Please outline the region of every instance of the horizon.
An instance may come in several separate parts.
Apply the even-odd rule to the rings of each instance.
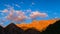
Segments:
[[[32,22],[27,24],[27,23],[16,24],[12,22],[9,24],[5,26],[2,26],[0,25],[2,27],[5,28],[11,25],[13,26],[16,25],[18,27],[24,30],[27,30],[28,28],[32,28],[33,27],[33,28],[36,28],[37,30],[42,31],[45,30],[49,25],[56,23],[60,19],[57,19],[57,20],[51,19],[51,20],[39,20],[39,21],[38,20],[34,20]],[[43,26],[41,27],[41,25]],[[25,28],[23,28],[24,26]],[[42,28],[42,29],[39,29]],[[44,29],[44,28],[46,28]],[[43,21],[44,21],[44,22]],[[45,25],[44,25],[45,24]],[[38,27],[39,26],[39,27]],[[45,27],[44,26],[45,26]]]
[[[29,23],[23,22],[19,24],[16,24],[17,23],[11,22],[7,25],[5,26],[0,25],[1,26],[4,28],[7,27],[8,25],[10,25],[10,24],[15,24],[16,26],[18,26],[18,27],[23,27],[25,23],[25,27],[26,25],[33,24],[35,22],[36,24],[37,22],[43,24],[43,21],[44,21],[44,23],[47,23],[50,22],[49,25],[47,24],[48,26],[55,23],[53,23],[57,21],[60,20],[60,19],[49,19],[49,20],[33,20],[32,22]],[[19,25],[23,25],[23,26],[19,26]],[[48,21],[46,22],[46,21]],[[42,22],[41,21],[42,21]],[[50,21],[51,21],[51,22]]]

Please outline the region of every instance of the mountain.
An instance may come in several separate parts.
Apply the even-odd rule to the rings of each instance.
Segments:
[[[26,30],[23,32],[26,34],[40,34],[42,33],[34,28],[30,28]]]
[[[34,28],[41,32],[45,30],[50,24],[54,24],[57,20],[55,19],[51,19],[53,20],[42,20],[38,21],[34,20],[34,21],[28,24],[24,23],[20,24],[16,24],[16,25],[24,30],[26,30],[33,27]]]
[[[10,24],[6,27],[5,28],[5,34],[22,34],[23,32],[23,30],[15,25],[16,24],[12,23]]]
[[[41,33],[46,34],[60,34],[60,20],[57,21],[53,24],[49,25],[46,30]]]
[[[0,34],[4,34],[4,29],[1,25],[0,28]]]
[[[54,20],[42,20],[38,21],[34,20],[33,22],[28,24],[24,23],[20,24],[16,24],[12,23],[7,26],[4,28],[1,26],[0,27],[0,34],[60,34],[60,20],[52,19]]]

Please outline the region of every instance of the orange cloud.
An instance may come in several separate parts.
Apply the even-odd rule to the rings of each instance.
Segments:
[[[8,11],[9,10],[5,9],[1,12],[5,13],[8,12]]]

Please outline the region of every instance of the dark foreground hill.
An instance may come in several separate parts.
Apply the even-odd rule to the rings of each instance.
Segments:
[[[60,34],[60,20],[57,21],[53,24],[49,25],[46,30],[41,33],[46,34]]]
[[[26,30],[23,32],[26,34],[40,34],[42,33],[34,28],[30,28]]]
[[[18,27],[13,23],[9,24],[8,26],[4,28],[0,26],[0,34],[60,34],[60,20],[57,21],[53,24],[49,25],[45,31],[41,32],[37,30],[34,28],[30,28],[24,31],[24,30],[19,27]]]
[[[6,27],[5,28],[5,32],[4,30],[5,34],[22,34],[23,32],[23,30],[15,25],[15,24],[12,23],[10,24]]]
[[[4,34],[4,29],[1,25],[0,28],[0,34]]]

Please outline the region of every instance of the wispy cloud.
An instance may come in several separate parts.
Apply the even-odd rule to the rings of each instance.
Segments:
[[[35,5],[34,1],[33,3],[32,1],[32,5]]]
[[[7,9],[13,9],[14,7],[8,4],[4,4],[5,7],[6,5]]]
[[[42,13],[38,11],[33,11],[35,12],[31,12],[30,16],[31,18],[42,17],[44,18],[48,16],[46,13]]]
[[[14,5],[20,8],[20,5],[16,4]]]
[[[9,10],[5,9],[1,12],[5,13],[8,12],[8,11]]]

